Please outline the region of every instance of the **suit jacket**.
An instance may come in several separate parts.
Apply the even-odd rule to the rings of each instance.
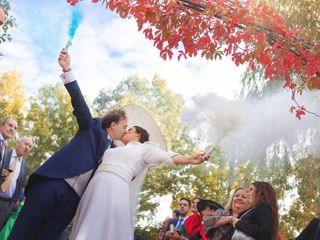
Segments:
[[[106,130],[102,128],[101,119],[97,118],[93,118],[76,81],[68,83],[65,86],[71,98],[71,102],[74,110],[73,113],[76,118],[79,127],[77,132],[70,142],[64,146],[50,157],[47,161],[36,170],[30,177],[26,190],[36,182],[39,178],[39,176],[48,178],[61,179],[77,176],[90,170],[94,169],[98,166],[99,162],[108,146],[112,143],[108,136]]]
[[[25,185],[25,181],[28,175],[29,169],[27,164],[25,160],[23,159],[22,158],[21,166],[18,178],[17,179],[16,188],[14,193],[11,199],[12,199],[12,202],[15,202],[19,200],[20,196],[21,193]],[[10,167],[10,163],[12,155],[13,150],[10,150],[6,156],[5,159],[4,165],[4,169],[8,169]]]
[[[0,166],[0,174],[2,171],[4,167],[5,160],[7,156],[9,151],[6,145],[4,145],[4,149],[5,148],[3,156],[2,155],[1,151],[0,153],[0,163],[1,161]],[[0,175],[1,176],[1,180],[0,178],[1,184],[4,180],[4,179],[1,175],[1,174]],[[0,149],[1,150],[1,147]]]
[[[3,177],[1,173],[4,168],[5,163],[7,158],[8,158],[8,156],[10,156],[11,159],[11,152],[10,155],[9,155],[9,151],[10,152],[6,146],[5,145],[5,150],[3,156],[2,155],[0,152],[0,158],[1,156],[0,161],[1,159],[0,168],[0,185],[4,182],[5,178],[6,177]]]

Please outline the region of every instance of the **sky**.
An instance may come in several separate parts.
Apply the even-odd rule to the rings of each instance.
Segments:
[[[240,79],[245,67],[236,67],[231,60],[226,58],[218,61],[207,61],[206,59],[196,58],[178,61],[177,58],[165,61],[159,56],[159,52],[149,40],[145,39],[144,34],[137,31],[137,25],[133,19],[122,19],[99,3],[95,4],[85,0],[80,2],[77,7],[83,15],[83,19],[76,32],[69,51],[72,61],[71,66],[84,94],[92,101],[102,88],[108,89],[115,87],[119,82],[134,74],[149,80],[156,74],[167,81],[168,87],[177,93],[181,94],[187,99],[193,96],[213,92],[228,99],[234,99],[240,87]],[[14,40],[0,45],[0,52],[4,55],[1,60],[0,71],[15,69],[21,73],[28,95],[32,95],[46,83],[56,83],[61,72],[60,68],[57,63],[57,58],[61,48],[65,46],[68,40],[68,32],[71,20],[71,11],[75,8],[62,1],[49,0],[43,1],[21,0],[11,0],[12,15],[16,18],[17,26],[10,31]]]

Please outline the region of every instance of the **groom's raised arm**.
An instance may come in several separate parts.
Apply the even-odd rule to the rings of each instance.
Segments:
[[[62,50],[59,56],[58,61],[59,65],[62,67],[62,71],[64,72],[61,76],[62,79],[69,94],[71,98],[71,103],[74,109],[73,113],[77,120],[80,129],[88,127],[89,124],[92,120],[92,116],[83,96],[79,87],[71,71],[70,64],[70,58],[67,52],[63,50]]]

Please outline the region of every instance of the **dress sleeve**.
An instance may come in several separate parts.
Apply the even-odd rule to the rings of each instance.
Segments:
[[[165,163],[171,165],[175,165],[172,159],[173,156],[177,154],[164,151],[160,149],[153,144],[148,142],[147,142],[145,143],[144,144],[144,151],[143,158],[146,164],[149,165],[158,165],[162,163]]]
[[[219,219],[223,216],[225,211],[222,209],[218,209],[212,214],[211,214],[203,216],[203,225],[206,233],[211,229],[216,227],[216,224]]]

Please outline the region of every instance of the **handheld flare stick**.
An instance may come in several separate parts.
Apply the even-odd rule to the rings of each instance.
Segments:
[[[211,155],[216,148],[215,145],[212,145],[209,149],[205,154],[205,156],[209,159]]]
[[[68,49],[72,44],[71,40],[69,40],[66,45],[64,49],[66,51],[68,51]]]

